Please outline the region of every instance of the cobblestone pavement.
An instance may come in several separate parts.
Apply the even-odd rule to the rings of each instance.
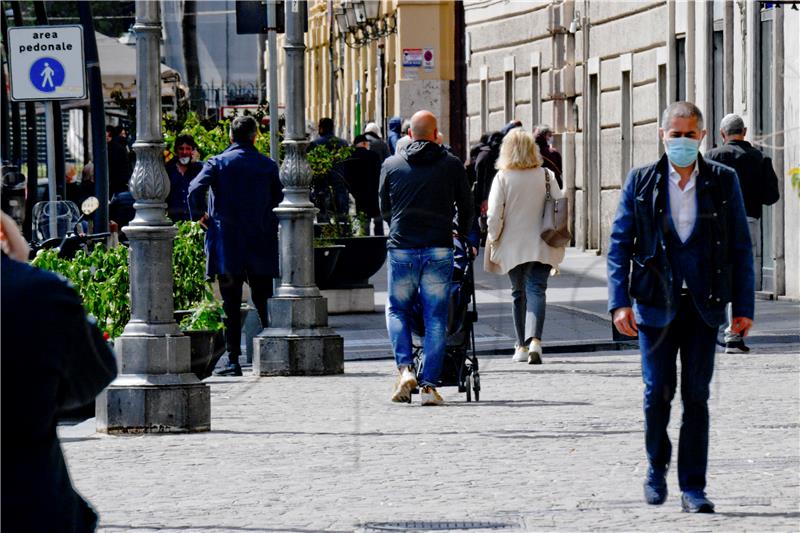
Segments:
[[[390,361],[351,361],[342,376],[279,378],[212,378],[212,431],[206,434],[114,437],[93,434],[94,420],[59,430],[75,486],[99,509],[102,532],[193,531],[201,532],[278,531],[345,531],[404,530],[481,529],[504,526],[509,530],[612,531],[797,531],[800,527],[800,345],[766,347],[748,357],[719,354],[710,403],[712,421],[708,495],[717,503],[717,515],[681,514],[675,469],[669,475],[671,493],[665,505],[653,508],[643,503],[641,483],[646,465],[644,458],[639,364],[636,352],[604,352],[548,356],[540,367],[510,362],[510,357],[482,357],[482,401],[468,404],[454,388],[443,388],[446,406],[425,408],[388,402],[393,375]],[[677,397],[670,432],[676,441],[681,408]]]

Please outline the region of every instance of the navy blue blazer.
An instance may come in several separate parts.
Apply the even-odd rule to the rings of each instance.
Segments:
[[[199,220],[206,211],[209,215],[205,246],[207,261],[206,273],[210,278],[219,274],[242,275],[246,273],[275,277],[279,277],[278,254],[278,220],[273,210],[282,201],[283,196],[278,167],[274,161],[259,152],[251,145],[233,143],[222,153],[209,159],[201,171],[191,182],[188,189],[188,201],[192,220]]]
[[[632,305],[637,323],[663,328],[672,321],[677,311],[675,292],[665,231],[673,225],[667,201],[669,162],[665,154],[658,162],[631,170],[621,192],[621,199],[611,231],[607,260],[609,288],[608,311]],[[754,317],[754,279],[752,249],[742,196],[736,173],[729,167],[698,157],[697,198],[697,221],[693,238],[703,239],[694,250],[693,266],[686,278],[692,298],[705,322],[713,328],[725,322],[725,304],[732,302],[733,316]]]

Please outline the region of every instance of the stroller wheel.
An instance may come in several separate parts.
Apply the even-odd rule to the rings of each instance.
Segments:
[[[480,388],[480,378],[477,371],[471,375],[471,379],[473,387],[475,400],[477,403],[479,400],[481,386]]]
[[[472,374],[468,374],[465,380],[465,384],[466,402],[472,402],[472,396],[473,378]]]

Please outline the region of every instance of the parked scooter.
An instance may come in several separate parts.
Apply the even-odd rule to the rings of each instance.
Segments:
[[[59,257],[72,259],[79,249],[88,250],[93,243],[101,242],[110,236],[109,232],[87,234],[85,220],[99,208],[99,200],[95,197],[89,197],[82,202],[80,211],[74,202],[69,201],[39,202],[34,206],[33,215],[33,231],[35,240],[31,243],[31,259],[40,250],[57,248]]]

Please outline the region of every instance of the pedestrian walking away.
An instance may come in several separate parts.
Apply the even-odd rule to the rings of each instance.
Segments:
[[[191,135],[184,134],[176,137],[173,148],[174,156],[166,165],[166,169],[170,182],[170,191],[166,200],[168,207],[168,215],[173,222],[190,220],[190,216],[188,204],[188,187],[192,180],[199,174],[203,167],[202,163],[193,160],[193,155],[198,146]]]
[[[564,197],[551,171],[542,167],[542,160],[532,134],[517,128],[510,131],[503,140],[497,162],[498,173],[493,180],[488,200],[486,252],[484,256],[484,270],[497,274],[508,274],[511,283],[513,304],[512,311],[516,337],[513,361],[542,364],[542,333],[545,317],[547,285],[551,270],[564,260],[565,248],[549,246],[541,237],[547,188],[554,199],[560,199]]]
[[[485,243],[487,228],[486,215],[488,207],[488,197],[494,177],[497,171],[496,164],[504,134],[500,131],[489,134],[488,144],[480,149],[475,159],[475,164],[476,180],[473,189],[474,199],[476,212],[479,216],[479,224],[482,235],[482,243]]]
[[[354,150],[351,156],[342,163],[343,178],[350,193],[355,200],[356,212],[367,216],[368,222],[372,221],[373,235],[384,235],[383,221],[380,215],[380,210],[378,198],[378,191],[381,168],[381,159],[377,153],[369,149],[369,141],[365,135],[358,135],[354,140]],[[370,228],[366,227],[367,234]]]
[[[369,144],[369,149],[379,155],[381,163],[392,154],[387,144],[381,137],[380,127],[375,122],[370,122],[365,127],[364,132]]]
[[[207,229],[205,240],[208,279],[217,279],[223,301],[226,351],[228,358],[228,366],[216,374],[242,376],[240,362],[241,316],[240,311],[243,283],[247,282],[263,328],[268,327],[267,300],[272,296],[273,278],[279,277],[278,260],[278,222],[273,210],[283,199],[278,167],[275,162],[257,151],[253,144],[257,133],[257,123],[251,116],[236,117],[230,127],[230,144],[223,153],[208,160],[199,174],[189,185],[189,205],[192,219],[200,221]]]
[[[27,265],[28,247],[13,221],[4,212],[0,217],[0,242],[2,246],[2,263],[0,267],[0,304],[2,331],[0,346],[2,357],[2,502],[1,509],[3,531],[87,533],[96,530],[97,514],[73,488],[56,431],[58,416],[63,411],[86,406],[113,380],[117,372],[115,357],[93,320],[87,317],[78,294],[65,278]]]
[[[388,145],[392,156],[396,153],[396,147],[397,141],[406,133],[401,130],[403,121],[401,116],[395,116],[389,119],[388,126],[387,144]]]
[[[396,141],[395,150],[395,154],[399,154],[401,152],[413,142],[413,140],[410,129],[411,127],[411,120],[404,120],[401,127],[403,135]]]
[[[771,160],[745,140],[747,130],[741,117],[735,114],[728,114],[721,120],[720,133],[724,142],[723,146],[710,150],[705,157],[733,168],[737,174],[744,202],[752,248],[755,278],[759,279],[762,271],[761,252],[761,224],[762,206],[775,204],[780,198],[778,181]],[[729,318],[724,333],[725,353],[745,353],[750,352],[742,336],[732,330],[732,310],[730,304],[727,309]],[[761,287],[757,281],[755,287]]]
[[[534,132],[534,136],[542,158],[544,167],[549,169],[555,173],[559,188],[563,188],[562,169],[562,158],[560,153],[552,146],[553,134],[552,129],[547,125],[542,124],[535,127]]]
[[[703,158],[698,151],[705,133],[702,112],[691,102],[680,101],[669,105],[663,114],[660,131],[667,153],[657,162],[631,170],[623,187],[620,202],[611,230],[607,263],[609,286],[609,310],[620,333],[639,337],[644,388],[645,446],[649,466],[644,485],[645,502],[659,506],[668,498],[666,475],[670,464],[672,447],[667,432],[671,402],[677,386],[676,356],[680,352],[683,413],[678,452],[678,478],[684,512],[712,513],[715,505],[705,495],[709,431],[709,386],[713,371],[717,330],[725,321],[725,306],[730,300],[733,311],[732,331],[745,336],[751,326],[754,308],[753,263],[745,208],[736,174],[731,168]]]
[[[385,161],[381,173],[380,202],[382,217],[389,223],[388,256],[388,300],[386,308],[387,327],[399,373],[392,396],[392,402],[408,402],[415,387],[421,385],[421,405],[440,405],[443,401],[436,389],[445,353],[449,297],[453,266],[453,247],[452,220],[456,213],[459,234],[465,235],[469,232],[473,216],[473,206],[464,168],[460,160],[437,143],[438,130],[436,118],[431,112],[423,110],[416,113],[411,120],[412,143]],[[417,298],[421,301],[425,333],[422,368],[417,377],[413,367],[412,328]]]

